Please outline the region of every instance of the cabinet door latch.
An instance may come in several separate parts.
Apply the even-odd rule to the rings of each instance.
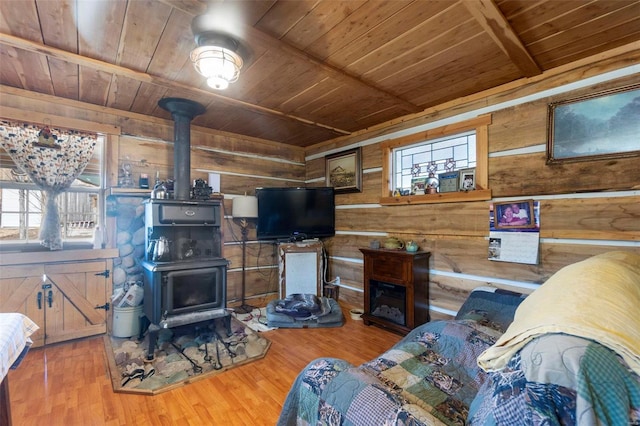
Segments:
[[[109,311],[110,307],[110,304],[111,303],[107,302],[103,305],[98,305],[93,309],[104,309],[105,311]]]
[[[105,278],[109,278],[110,274],[110,271],[107,269],[102,272],[94,274],[96,276],[104,276]]]

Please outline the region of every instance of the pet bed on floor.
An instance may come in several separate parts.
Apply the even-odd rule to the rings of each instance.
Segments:
[[[333,299],[324,297],[320,297],[310,294],[292,294],[281,300],[273,300],[267,306],[267,324],[269,327],[286,328],[305,328],[338,327],[344,325],[344,318],[338,302]]]

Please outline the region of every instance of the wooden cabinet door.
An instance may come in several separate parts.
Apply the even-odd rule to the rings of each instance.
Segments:
[[[44,344],[45,332],[45,305],[42,287],[43,281],[44,265],[21,265],[19,266],[5,266],[0,269],[0,312],[5,313],[21,313],[27,316],[40,327],[31,337],[34,346],[41,346]]]
[[[46,343],[52,343],[105,333],[107,321],[107,312],[103,309],[96,309],[97,306],[102,306],[109,300],[107,278],[104,273],[107,268],[106,261],[96,261],[92,262],[66,263],[44,265],[47,278],[47,282],[52,284],[50,289],[45,289],[46,311]],[[49,303],[49,292],[51,292],[51,307]]]
[[[0,312],[17,312],[26,315],[41,328],[31,336],[34,347],[57,342],[105,333],[107,324],[107,312],[103,309],[96,309],[96,306],[102,306],[109,300],[111,288],[104,273],[107,268],[107,262],[103,260],[86,262],[9,266],[4,266],[0,271]],[[46,280],[42,279],[46,273]]]

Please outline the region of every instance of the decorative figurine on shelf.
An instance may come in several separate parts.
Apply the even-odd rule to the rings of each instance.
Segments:
[[[149,182],[148,175],[144,173],[143,172],[140,176],[139,183],[139,187],[142,189],[149,189]]]
[[[406,241],[405,248],[407,252],[417,252],[419,247],[417,243],[417,242],[411,240],[407,242]]]
[[[125,188],[130,188],[134,186],[134,184],[132,176],[132,166],[130,163],[126,162],[121,166],[122,171],[122,175],[119,180],[119,186]]]
[[[208,183],[202,179],[196,179],[192,188],[192,199],[206,200],[210,198],[212,192],[212,188],[206,184]]]
[[[435,174],[431,172],[426,182],[427,186],[426,190],[427,194],[433,194],[437,193],[437,189],[439,185],[439,181],[437,177],[435,177]]]
[[[404,241],[395,237],[388,237],[383,243],[383,247],[386,249],[401,249],[405,247]]]

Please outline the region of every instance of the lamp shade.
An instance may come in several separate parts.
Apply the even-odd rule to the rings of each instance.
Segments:
[[[235,218],[258,218],[258,204],[257,197],[253,196],[246,196],[237,196],[232,199],[232,216]]]

